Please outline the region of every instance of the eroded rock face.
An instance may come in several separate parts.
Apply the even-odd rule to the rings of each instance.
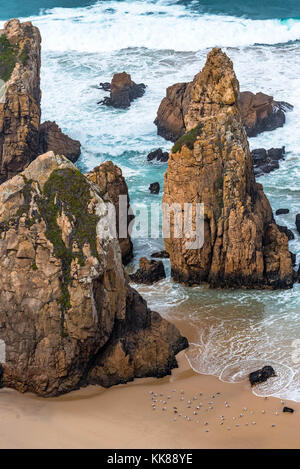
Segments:
[[[285,111],[293,110],[293,106],[288,103],[275,101],[272,96],[269,96],[263,93],[257,93],[255,94],[247,91],[240,93],[239,103],[240,105],[242,119],[246,132],[249,137],[254,137],[260,133],[266,131],[271,131],[284,125],[285,121]]]
[[[52,151],[56,154],[62,154],[67,158],[74,163],[77,161],[81,153],[81,144],[79,141],[72,139],[62,132],[58,125],[54,122],[46,121],[40,126],[39,137],[39,154],[43,154],[49,152],[47,151]]]
[[[204,102],[202,97],[209,95],[210,80],[214,81],[214,77],[204,77],[203,72],[196,75],[191,83],[177,83],[167,88],[166,96],[161,102],[154,122],[157,126],[157,133],[166,139],[175,142],[189,130],[200,122],[203,115],[208,116],[214,112],[215,103],[211,106],[208,101]],[[241,109],[242,119],[247,135],[252,137],[262,132],[273,130],[278,127],[282,127],[285,122],[285,112],[293,109],[293,106],[288,103],[275,101],[273,97],[260,93],[254,94],[248,91],[239,93],[238,100]],[[230,99],[230,95],[225,100]]]
[[[80,143],[64,135],[56,124],[48,122],[40,125],[41,109],[40,71],[41,61],[41,37],[38,29],[29,22],[23,23],[14,18],[5,24],[4,29],[0,31],[0,78],[4,83],[3,88],[0,81],[0,183],[4,182],[22,171],[40,154],[50,150],[59,154],[63,154],[74,162],[80,156]]]
[[[95,183],[99,186],[102,195],[108,197],[114,205],[116,210],[116,226],[119,239],[123,263],[126,265],[133,259],[133,246],[128,229],[129,225],[134,218],[130,206],[130,200],[127,185],[121,169],[110,161],[106,161],[85,175],[91,181]],[[128,213],[127,222],[126,237],[121,237],[119,232],[120,212],[119,197],[121,196],[126,197],[126,203],[124,209]]]
[[[280,232],[274,221],[271,208],[260,184],[255,181],[251,156],[238,105],[239,85],[234,73],[232,62],[220,49],[214,49],[209,54],[205,66],[190,94],[197,94],[197,86],[202,88],[201,100],[192,105],[185,119],[187,127],[190,131],[177,141],[170,153],[168,168],[165,177],[163,201],[170,206],[176,202],[183,208],[185,203],[204,203],[204,243],[202,248],[188,250],[186,242],[191,240],[184,234],[182,238],[174,238],[174,217],[171,216],[171,236],[165,239],[165,246],[170,256],[173,278],[178,281],[190,284],[206,282],[215,287],[284,288],[293,285],[293,269],[286,235]],[[203,117],[198,121],[199,112]],[[197,122],[196,128],[191,128]]]
[[[28,391],[44,396],[55,396],[75,389],[90,382],[105,386],[109,386],[141,376],[160,376],[170,372],[176,364],[175,354],[188,345],[176,328],[148,309],[146,304],[137,293],[128,286],[122,263],[118,240],[110,236],[111,230],[106,218],[107,206],[98,186],[87,179],[65,158],[50,152],[39,157],[21,173],[0,186],[0,339],[6,343],[6,361],[2,366],[1,384],[23,392]]]
[[[41,112],[40,107],[40,93],[41,39],[39,31],[30,22],[22,23],[14,19],[5,24],[4,30],[0,30],[0,78],[6,83],[1,92],[0,103],[0,183],[12,177],[24,169],[39,153],[39,129]]]
[[[103,99],[100,103],[106,105],[111,106],[117,108],[125,109],[129,107],[132,101],[144,95],[146,87],[143,83],[137,84],[132,80],[130,75],[125,72],[121,73],[117,73],[114,75],[109,88],[107,87],[108,83],[102,84],[102,89],[106,90],[110,89],[110,96]]]

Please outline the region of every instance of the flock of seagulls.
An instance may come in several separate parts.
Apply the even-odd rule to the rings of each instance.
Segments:
[[[166,394],[159,392],[149,391],[151,403],[152,411],[167,412],[171,413],[174,422],[184,419],[188,422],[193,422],[202,427],[207,434],[210,430],[209,426],[213,419],[221,426],[228,431],[245,426],[256,425],[255,415],[260,413],[264,415],[268,412],[264,409],[257,411],[243,407],[237,415],[231,416],[226,415],[227,409],[231,408],[231,404],[225,400],[221,406],[224,406],[224,415],[214,415],[217,406],[219,410],[220,405],[216,406],[218,399],[222,399],[222,393],[218,392],[206,395],[202,391],[189,398],[186,397],[183,389],[179,390],[173,389],[170,394]],[[277,409],[271,413],[277,417],[280,413]],[[272,423],[270,428],[275,428],[276,424]],[[284,405],[285,403],[282,399],[280,404]],[[264,399],[269,400],[266,396]]]

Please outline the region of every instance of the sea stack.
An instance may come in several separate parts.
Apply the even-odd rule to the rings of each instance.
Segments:
[[[80,156],[80,143],[65,136],[56,125],[55,129],[55,138],[53,138],[53,129],[56,123],[51,123],[51,130],[49,126],[50,122],[40,127],[41,109],[40,70],[41,64],[41,38],[39,30],[29,22],[22,23],[16,19],[12,19],[5,24],[4,29],[0,31],[0,172],[0,183],[1,183],[21,172],[40,154],[44,151],[52,150],[61,154],[68,150],[74,162]]]
[[[147,304],[136,291],[129,287],[127,277],[124,272],[118,239],[114,237],[107,215],[107,199],[103,197],[98,186],[90,181],[66,158],[50,152],[35,159],[22,173],[3,183],[0,187],[0,339],[5,344],[6,360],[0,367],[0,386],[13,388],[23,392],[32,392],[42,396],[55,396],[73,390],[90,383],[108,387],[115,384],[124,383],[136,377],[163,376],[178,365],[174,355],[187,346],[187,342],[175,327],[147,308]]]
[[[213,287],[284,288],[292,287],[293,281],[293,271],[287,236],[280,232],[274,220],[272,210],[260,184],[256,184],[251,156],[241,117],[239,105],[239,84],[234,72],[231,60],[219,49],[213,49],[208,55],[206,63],[201,73],[196,76],[190,91],[192,101],[185,116],[185,122],[187,133],[176,142],[170,153],[169,163],[165,178],[163,202],[169,205],[176,203],[182,207],[186,203],[204,203],[204,245],[197,249],[187,249],[185,235],[181,238],[174,238],[174,217],[171,217],[171,236],[165,239],[166,249],[170,256],[172,275],[175,280],[189,284],[198,284],[206,281]]]

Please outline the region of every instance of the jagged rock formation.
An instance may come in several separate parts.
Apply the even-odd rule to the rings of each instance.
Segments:
[[[149,260],[145,257],[141,257],[139,263],[139,269],[135,273],[130,275],[130,279],[136,283],[148,284],[150,285],[163,279],[167,277],[166,276],[164,266],[162,261]]]
[[[154,122],[157,126],[157,133],[166,139],[174,142],[184,135],[191,125],[195,126],[209,110],[201,107],[202,95],[201,81],[203,77],[203,73],[199,73],[194,78],[192,82],[186,83],[177,83],[167,88],[166,95],[161,102]],[[244,125],[248,136],[255,136],[259,133],[281,127],[285,122],[285,112],[293,109],[293,106],[287,103],[274,101],[273,97],[260,93],[254,94],[246,91],[240,93],[238,99],[241,110],[243,126]],[[188,116],[191,112],[193,108],[193,123],[189,122]]]
[[[4,83],[0,88],[0,183],[18,174],[36,158],[41,153],[41,146],[48,150],[54,150],[61,154],[66,150],[66,137],[56,129],[54,141],[52,132],[45,132],[46,125],[40,127],[41,108],[40,103],[41,99],[40,80],[41,52],[41,37],[38,29],[29,22],[23,23],[14,18],[5,24],[4,29],[0,31],[0,78]],[[78,143],[68,139],[69,148]]]
[[[40,107],[40,70],[41,62],[40,49],[41,37],[38,29],[32,26],[29,22],[21,24],[18,20],[12,20],[5,24],[4,30],[0,30],[0,77],[5,83],[5,87],[2,91],[0,102],[0,183],[22,171],[39,153],[39,129],[41,112]]]
[[[252,150],[251,153],[254,168],[254,172],[257,178],[258,177],[266,173],[269,173],[279,168],[279,161],[284,159],[285,155],[285,147],[280,148],[272,148],[268,150],[261,148]]]
[[[260,133],[266,131],[271,131],[284,125],[285,121],[285,112],[293,109],[293,106],[285,102],[278,102],[273,99],[273,97],[260,92],[255,94],[247,91],[240,93],[239,101],[242,119],[246,132],[249,137],[255,137]]]
[[[147,161],[153,161],[155,160],[161,162],[167,162],[169,157],[169,153],[167,152],[162,152],[164,151],[160,148],[158,148],[158,149],[151,152],[147,155]]]
[[[107,218],[107,206],[98,186],[87,179],[65,158],[50,152],[38,157],[22,173],[0,185],[0,339],[6,343],[6,362],[0,367],[1,385],[23,392],[30,391],[42,396],[56,396],[90,383],[108,386],[144,376],[163,376],[176,366],[175,354],[188,345],[175,327],[150,310],[137,292],[129,288],[123,268],[118,240],[113,237]]]
[[[198,96],[198,100],[193,102],[184,118],[189,132],[177,141],[170,152],[169,163],[165,178],[163,202],[170,206],[176,202],[183,208],[184,203],[204,203],[204,245],[199,249],[187,249],[188,233],[184,233],[182,238],[176,238],[174,233],[175,219],[171,214],[171,236],[165,238],[165,245],[170,257],[173,278],[178,281],[193,284],[207,282],[214,287],[284,288],[293,285],[293,268],[286,235],[280,232],[273,218],[272,210],[261,185],[256,183],[254,175],[251,156],[238,105],[239,85],[233,70],[232,61],[219,49],[213,49],[208,55],[206,64],[190,91],[192,97]],[[195,229],[195,216],[192,228]],[[165,213],[165,224],[168,219]]]
[[[103,90],[107,91],[110,90],[110,97],[106,97],[98,103],[103,105],[111,106],[116,108],[125,109],[129,107],[132,101],[144,95],[146,87],[143,83],[137,84],[131,80],[131,76],[125,72],[121,73],[117,73],[114,75],[109,88],[108,87],[108,83],[101,83],[100,86]]]
[[[85,175],[91,181],[99,186],[102,195],[107,197],[111,200],[115,207],[116,213],[116,228],[119,239],[123,263],[126,265],[133,259],[133,246],[128,228],[134,217],[133,213],[130,207],[130,200],[127,185],[121,169],[110,161],[106,161]],[[126,197],[125,212],[122,216],[127,216],[126,223],[127,225],[126,236],[121,238],[119,231],[120,217],[120,209],[119,200],[120,195]]]
[[[67,158],[74,163],[77,161],[81,153],[81,142],[72,139],[62,132],[61,130],[55,122],[46,121],[40,126],[39,137],[39,154],[43,154],[49,151],[53,151],[54,153],[63,155]]]

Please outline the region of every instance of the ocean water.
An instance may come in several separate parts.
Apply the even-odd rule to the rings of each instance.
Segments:
[[[106,160],[111,160],[122,168],[128,184],[133,207],[137,210],[145,204],[160,208],[161,196],[149,195],[148,187],[151,182],[159,181],[162,186],[166,164],[150,164],[146,158],[150,150],[160,147],[168,151],[172,145],[156,135],[156,128],[153,123],[157,109],[167,86],[176,82],[191,80],[201,69],[210,48],[220,45],[233,61],[241,90],[260,91],[273,95],[277,100],[286,100],[294,105],[294,111],[287,114],[287,122],[283,128],[250,139],[251,148],[286,146],[287,155],[279,170],[260,178],[273,209],[289,207],[290,214],[276,218],[280,224],[285,224],[294,231],[296,239],[289,244],[300,263],[300,239],[295,230],[295,216],[300,210],[300,2],[291,0],[281,1],[220,1],[133,0],[121,1],[35,0],[4,2],[0,0],[0,22],[13,17],[30,20],[40,28],[43,37],[42,74],[42,119],[55,120],[69,135],[80,140],[83,146],[78,166],[83,170],[88,170]],[[193,331],[187,357],[193,369],[199,373],[215,375],[226,381],[236,382],[245,378],[245,373],[263,364],[273,363],[279,376],[255,391],[260,395],[273,395],[300,401],[300,284],[295,285],[292,290],[271,292],[263,291],[210,290],[204,287],[187,288],[176,284],[168,278],[153,287],[138,287],[151,307],[166,317],[179,321]],[[116,110],[96,105],[105,93],[97,89],[98,82],[109,81],[114,72],[127,71],[137,83],[144,82],[147,86],[146,94],[125,111]],[[129,269],[135,269],[139,258],[163,247],[162,239],[136,239],[134,243],[135,259]],[[168,261],[164,261],[169,272]]]

